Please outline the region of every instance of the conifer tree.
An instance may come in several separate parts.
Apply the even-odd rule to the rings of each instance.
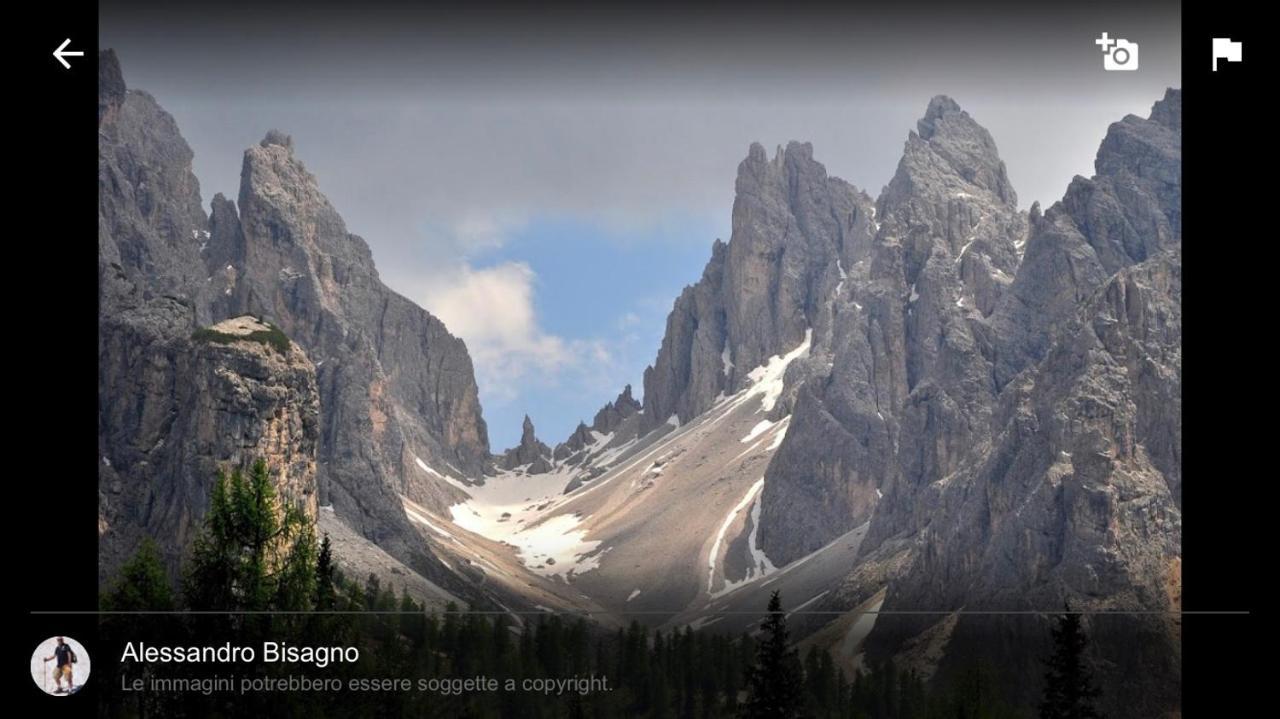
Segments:
[[[100,628],[101,636],[139,642],[161,642],[175,634],[176,617],[163,614],[133,614],[133,612],[166,612],[175,609],[174,594],[157,546],[151,537],[143,539],[137,551],[120,569],[117,577],[100,599],[101,608],[108,612],[120,612],[104,615]],[[167,697],[148,692],[117,693],[109,693],[100,708],[105,715],[163,716]],[[169,667],[147,663],[138,668],[135,675],[148,679],[172,671]],[[107,680],[105,686],[118,686],[116,678],[127,671],[120,663],[104,662]]]
[[[168,611],[174,608],[173,592],[156,544],[150,537],[145,537],[141,543],[138,550],[121,568],[118,577],[101,601],[104,610],[127,611]]]
[[[316,572],[314,606],[316,610],[323,611],[333,610],[336,605],[336,570],[332,555],[332,546],[327,532],[322,540],[316,564]]]
[[[1083,631],[1079,614],[1073,613],[1068,608],[1052,629],[1053,649],[1046,661],[1045,688],[1039,714],[1042,719],[1102,719],[1102,715],[1096,707],[1095,702],[1100,693],[1094,684],[1092,674],[1085,662],[1085,657],[1088,641]]]
[[[258,459],[253,465],[248,478],[237,468],[229,476],[219,471],[202,531],[194,544],[184,584],[184,594],[188,605],[194,609],[258,610],[309,609],[314,589],[315,549],[312,525],[298,507],[278,501],[265,460]]]
[[[742,716],[746,719],[791,719],[804,716],[803,686],[799,660],[796,651],[789,644],[789,636],[779,594],[775,589],[768,604],[768,616],[762,625],[762,638],[757,648],[756,661],[749,671],[747,678],[747,698],[742,707]]]

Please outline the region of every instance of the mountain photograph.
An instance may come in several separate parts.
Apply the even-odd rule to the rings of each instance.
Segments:
[[[882,104],[850,102],[857,119],[817,122],[817,137],[839,136],[829,154],[820,138],[738,136],[752,122],[727,119],[704,153],[675,141],[649,160],[603,132],[529,148],[523,134],[493,150],[435,136],[484,137],[490,119],[459,114],[442,130],[406,110],[399,133],[385,143],[361,132],[374,93],[352,77],[329,76],[322,100],[289,100],[302,110],[217,99],[262,89],[242,86],[237,69],[193,79],[132,54],[129,33],[98,56],[98,581],[104,607],[333,613],[333,625],[277,619],[272,631],[323,639],[341,636],[439,678],[478,672],[611,677],[622,688],[595,695],[542,697],[543,705],[470,694],[391,712],[443,716],[1181,717],[1182,397],[1182,93],[1155,48],[1142,88],[1056,126],[1027,126],[1033,110],[979,89],[917,93],[913,83]],[[637,231],[629,220],[601,221],[597,237],[557,206],[552,218],[473,222],[463,211],[515,202],[500,195],[518,184],[531,206],[562,187],[586,208],[618,190],[655,215],[671,197],[706,206],[709,220],[676,210]],[[223,715],[230,704],[117,697],[104,715]],[[437,186],[374,190],[408,157]],[[519,185],[536,163],[601,155],[578,171]],[[456,209],[449,241],[396,213]],[[186,633],[268,631],[243,620],[194,615]],[[381,715],[372,705],[337,713],[308,697],[286,714]],[[573,128],[613,116],[563,100]],[[174,113],[163,89],[134,80],[174,72]],[[473,241],[460,228],[507,227],[506,239]],[[134,620],[105,620],[104,633],[149,631]],[[611,153],[636,153],[637,170],[610,168]],[[1020,198],[1010,171],[1033,179],[1033,201]],[[1002,158],[999,128],[1010,129],[1017,163]],[[250,143],[212,129],[258,126]],[[351,132],[334,148],[316,147],[327,132]],[[649,116],[631,119],[658,136],[669,130]],[[628,173],[668,174],[641,188]],[[1087,37],[1079,51],[1105,75]],[[882,185],[857,187],[828,168]]]

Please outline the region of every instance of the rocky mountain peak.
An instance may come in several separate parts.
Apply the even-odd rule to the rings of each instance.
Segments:
[[[522,436],[519,444],[506,452],[500,457],[499,465],[502,469],[513,470],[522,468],[526,474],[539,474],[547,472],[553,468],[551,460],[553,453],[549,447],[537,439],[534,423],[527,414],[523,417],[522,428]]]
[[[1168,88],[1164,97],[1155,103],[1149,119],[1177,132],[1181,132],[1182,126],[1181,122],[1182,112],[1182,89]]]
[[[556,462],[564,462],[571,465],[579,463],[583,457],[577,455],[585,448],[592,443],[594,438],[589,426],[580,421],[574,431],[567,439],[556,446],[553,453],[553,457]]]
[[[126,87],[113,51],[99,57],[99,262],[100,412],[104,537],[103,541],[104,571],[145,532],[168,544],[198,520],[213,466],[192,461],[192,453],[278,455],[279,466],[310,464],[309,502],[328,504],[343,523],[404,563],[436,581],[454,582],[453,574],[430,554],[403,509],[404,497],[438,511],[456,501],[460,492],[428,470],[439,465],[464,477],[480,477],[492,464],[471,361],[465,346],[439,320],[381,283],[366,242],[348,229],[299,159],[289,135],[275,129],[245,151],[238,202],[217,195],[206,216],[192,169],[193,154],[172,118],[148,93]]]
[[[351,232],[301,161],[286,133],[272,131],[244,152],[238,202],[215,196],[209,218],[201,210],[197,183],[190,172],[192,155],[172,121],[145,92],[129,91],[116,122],[104,127],[101,154],[104,223],[115,242],[99,246],[102,261],[118,263],[147,290],[191,297],[190,313],[201,325],[245,315],[259,316],[277,327],[315,362],[321,402],[318,485],[319,498],[360,535],[377,538],[382,548],[410,566],[438,578],[445,569],[425,554],[402,506],[402,496],[437,510],[456,502],[458,491],[421,467],[449,467],[464,477],[481,477],[491,460],[471,362],[465,346],[436,318],[382,284],[366,241]],[[165,217],[152,220],[136,208],[146,203],[164,208]]]
[[[260,142],[260,146],[265,148],[273,145],[283,147],[291,151],[293,148],[293,140],[291,136],[278,129],[270,129]]]
[[[100,194],[99,213],[99,288],[102,312],[118,314],[126,308],[139,308],[158,296],[169,296],[184,306],[186,333],[198,322],[207,323],[206,299],[210,290],[200,248],[207,235],[208,219],[201,205],[199,185],[191,169],[194,155],[179,131],[175,120],[146,92],[127,89],[116,54],[108,49],[99,56],[98,141]]]
[[[239,198],[240,220],[248,237],[261,233],[275,245],[292,246],[309,254],[328,254],[347,269],[367,276],[368,281],[375,283],[378,279],[367,244],[360,238],[349,233],[342,219],[319,188],[319,183],[295,154],[290,136],[273,129],[257,144],[244,151]],[[320,282],[316,290],[337,289]],[[307,230],[306,222],[318,223],[313,232]],[[325,298],[338,302],[340,296]],[[303,261],[299,255],[292,261]]]
[[[655,363],[645,372],[641,431],[650,431],[675,417],[684,422],[709,408],[717,395],[734,393],[748,384],[748,373],[774,356],[786,354],[801,344],[811,329],[821,334],[830,316],[830,296],[841,284],[841,276],[870,252],[875,212],[871,198],[848,183],[827,173],[825,166],[815,160],[811,143],[791,141],[769,160],[761,143],[752,143],[736,174],[731,236],[727,244],[717,239],[701,279],[681,293],[668,317],[667,329]]]
[[[615,400],[607,404],[597,412],[593,420],[592,428],[602,433],[608,433],[614,431],[623,421],[641,410],[641,404],[632,397],[632,388],[629,383]]]
[[[582,421],[567,439],[556,446],[553,455],[555,460],[571,466],[581,463],[585,457],[581,451],[597,443],[597,437],[618,433],[631,418],[642,412],[642,404],[632,396],[632,388],[629,383],[614,400],[606,404],[596,413],[590,427]],[[636,430],[635,421],[626,429],[633,437]]]
[[[777,150],[775,156],[775,161],[781,164],[792,163],[798,164],[814,162],[813,147],[810,142],[793,141],[788,142],[784,149],[781,145]]]
[[[1148,119],[1130,115],[1111,125],[1095,159],[1095,172],[1101,176],[1127,175],[1138,179],[1154,181],[1166,186],[1176,186],[1181,179],[1171,175],[1169,170],[1181,160],[1181,91],[1168,90],[1164,98],[1154,104]],[[1166,210],[1177,209],[1170,204]]]
[[[1061,201],[1048,208],[1029,233],[1023,261],[1008,292],[1015,297],[990,318],[997,340],[996,380],[1002,385],[1043,357],[1058,331],[1078,313],[1080,306],[1113,274],[1181,245],[1181,91],[1171,89],[1153,107],[1149,119],[1130,115],[1110,125],[1096,155],[1094,178],[1075,177]]]
[[[931,100],[924,115],[917,123],[917,132],[910,134],[896,175],[890,186],[890,198],[897,198],[914,189],[917,193],[928,187],[940,193],[966,192],[975,195],[975,189],[991,195],[1001,204],[1016,208],[1017,199],[991,134],[949,97],[940,95]],[[888,208],[882,208],[885,215]]]
[[[955,115],[969,118],[956,101],[945,95],[937,95],[930,100],[925,114],[917,123],[917,133],[925,140],[931,139],[937,130],[939,122],[944,120],[948,115]]]
[[[930,256],[938,260],[931,283],[939,295],[955,295],[952,277],[959,275],[962,297],[947,302],[965,312],[976,309],[982,317],[991,314],[1012,278],[1019,261],[1019,249],[1026,233],[1027,216],[1017,208],[1016,196],[992,136],[951,98],[939,95],[930,102],[916,132],[909,133],[896,173],[876,203],[881,224],[877,242],[884,247],[905,243],[905,257],[895,248],[878,255],[889,274],[905,271],[907,285],[917,285],[919,273]],[[899,258],[903,260],[902,270],[892,268]],[[945,248],[947,258],[938,254]]]
[[[951,98],[941,94],[930,101],[914,132],[909,130],[897,171],[877,202],[869,266],[843,264],[842,295],[834,298],[827,331],[816,322],[815,351],[829,360],[788,371],[795,389],[789,428],[767,470],[761,503],[760,540],[773,561],[793,561],[878,514],[881,497],[894,502],[890,486],[899,480],[905,494],[955,470],[960,454],[980,436],[974,429],[985,424],[993,394],[983,345],[987,340],[983,319],[994,313],[1018,269],[1018,243],[1025,237],[1027,218],[1016,207],[1016,197],[991,135]],[[894,455],[914,458],[903,466],[894,466]],[[795,515],[811,518],[797,527]]]
[[[743,192],[743,186],[749,187],[776,180],[780,174],[793,177],[800,175],[815,173],[826,174],[825,167],[814,160],[812,144],[807,142],[789,141],[785,147],[780,145],[776,148],[774,157],[769,159],[763,146],[757,142],[750,143],[747,157],[739,164],[738,173],[739,192]]]

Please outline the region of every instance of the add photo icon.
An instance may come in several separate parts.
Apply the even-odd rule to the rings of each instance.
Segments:
[[[56,636],[45,640],[38,645],[32,655],[30,665],[32,679],[41,690],[53,696],[67,696],[80,690],[88,680],[90,673],[90,658],[83,645],[70,637]]]

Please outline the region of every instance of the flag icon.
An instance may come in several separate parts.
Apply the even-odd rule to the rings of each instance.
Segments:
[[[1218,61],[1221,59],[1230,62],[1242,62],[1242,42],[1233,41],[1229,38],[1215,38],[1212,40],[1213,54],[1213,71],[1218,71]]]

